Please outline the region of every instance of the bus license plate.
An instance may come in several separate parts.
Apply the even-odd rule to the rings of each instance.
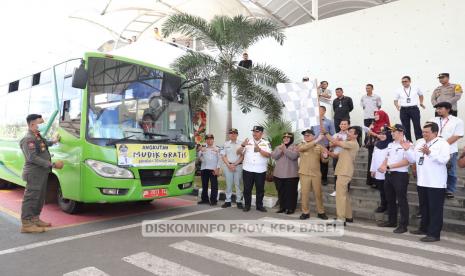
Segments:
[[[155,189],[151,190],[144,190],[143,193],[143,198],[147,198],[160,197],[167,196],[167,189]]]

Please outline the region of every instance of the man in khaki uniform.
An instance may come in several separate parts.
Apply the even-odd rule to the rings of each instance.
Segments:
[[[453,84],[449,82],[449,73],[442,73],[438,75],[439,82],[442,84],[434,90],[432,94],[431,101],[432,105],[435,106],[439,103],[444,102],[448,102],[452,104],[452,109],[450,114],[457,117],[457,103],[460,99],[462,95],[463,90],[460,84]],[[436,112],[434,116],[438,116]]]
[[[300,219],[304,220],[310,218],[309,205],[309,194],[312,189],[313,191],[317,208],[318,216],[320,219],[327,220],[328,218],[325,213],[323,202],[321,187],[321,181],[320,160],[323,149],[322,145],[316,144],[325,136],[321,135],[316,139],[314,139],[314,133],[312,129],[303,130],[304,141],[297,147],[300,154],[299,173],[301,188],[301,198],[302,212]]]
[[[58,142],[61,137],[57,136],[51,141],[47,141],[41,135],[37,125],[44,123],[41,115],[37,114],[29,114],[26,119],[28,126],[28,131],[24,138],[20,141],[20,146],[23,152],[25,159],[22,178],[26,181],[26,186],[22,203],[21,216],[22,225],[21,230],[22,233],[40,233],[45,231],[45,227],[50,227],[51,224],[43,221],[39,218],[45,199],[49,174],[53,168],[60,169],[64,166],[62,161],[51,162],[51,156],[48,147]]]
[[[336,184],[337,189],[336,198],[336,207],[337,219],[346,222],[353,222],[352,210],[351,205],[351,200],[348,188],[354,172],[354,165],[356,156],[360,147],[357,141],[358,137],[361,135],[361,131],[359,127],[350,127],[347,134],[347,141],[339,141],[327,133],[326,136],[333,145],[341,147],[342,149],[338,156],[338,162],[336,166],[335,173],[337,177]],[[335,154],[326,150],[324,151],[331,156]]]

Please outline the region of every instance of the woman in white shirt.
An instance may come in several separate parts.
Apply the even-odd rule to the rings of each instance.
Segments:
[[[372,160],[370,168],[371,176],[373,180],[372,181],[373,186],[376,186],[380,193],[380,206],[374,211],[377,213],[384,213],[387,209],[387,202],[384,189],[385,173],[378,171],[379,168],[383,163],[387,155],[387,150],[388,146],[393,140],[391,133],[387,128],[383,128],[377,136],[379,140],[375,144]]]

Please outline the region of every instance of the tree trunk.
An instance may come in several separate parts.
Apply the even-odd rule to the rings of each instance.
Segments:
[[[230,81],[228,79],[227,86],[227,112],[226,131],[226,135],[225,140],[228,140],[228,137],[229,131],[232,127],[232,85]]]

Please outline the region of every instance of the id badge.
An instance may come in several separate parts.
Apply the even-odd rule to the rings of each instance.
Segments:
[[[342,103],[339,103],[339,108],[342,108]]]
[[[423,165],[424,161],[424,157],[420,157],[418,163],[418,165]]]
[[[411,103],[411,98],[407,98],[406,101],[407,103]]]

